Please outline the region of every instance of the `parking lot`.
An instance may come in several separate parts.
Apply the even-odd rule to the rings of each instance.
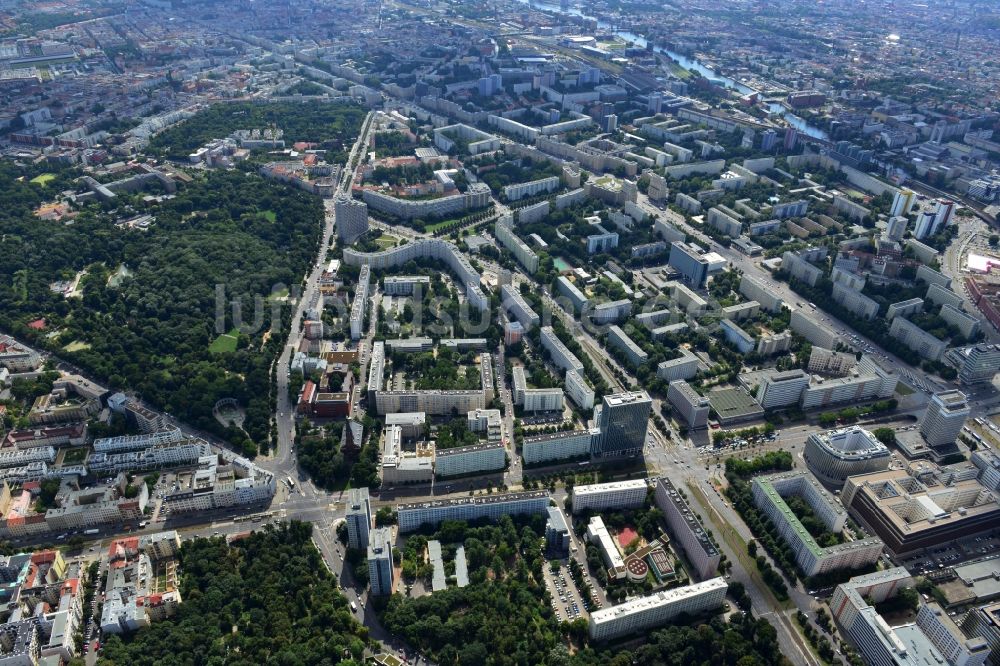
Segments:
[[[992,533],[968,538],[960,542],[954,542],[904,559],[899,563],[915,574],[926,574],[940,571],[969,562],[986,558],[995,554],[1000,548],[1000,530]]]
[[[558,621],[572,621],[578,618],[589,619],[589,614],[586,608],[589,604],[585,604],[580,592],[573,580],[567,565],[561,561],[558,572],[553,572],[548,564],[544,566],[544,576],[546,586],[551,596],[552,604]]]

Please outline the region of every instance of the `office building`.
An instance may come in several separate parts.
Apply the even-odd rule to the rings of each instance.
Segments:
[[[608,329],[607,342],[608,346],[618,350],[623,353],[628,362],[633,366],[639,366],[644,364],[648,358],[648,354],[636,343],[617,325],[611,325]]]
[[[589,386],[584,376],[574,370],[567,370],[565,377],[565,389],[566,393],[577,407],[583,410],[588,410],[593,409],[595,401],[595,393],[593,388]]]
[[[565,516],[560,508],[556,506],[549,506],[548,511],[548,517],[545,528],[545,540],[547,553],[560,557],[568,556],[572,539],[569,526]]]
[[[366,548],[369,542],[369,534],[372,522],[371,506],[368,488],[348,488],[346,503],[346,523],[348,531],[348,548],[357,549]]]
[[[810,471],[822,482],[830,487],[841,488],[849,476],[860,475],[887,469],[890,461],[890,451],[872,433],[858,426],[811,434],[806,442],[803,456]]]
[[[572,512],[576,514],[588,510],[597,512],[610,509],[621,509],[641,507],[645,502],[648,489],[648,485],[645,479],[632,480],[574,486],[572,493]]]
[[[680,615],[696,616],[717,609],[723,604],[728,586],[723,578],[716,578],[687,586],[658,592],[648,596],[640,597],[616,606],[596,610],[590,615],[589,634],[592,641],[604,641],[639,632],[663,625]]]
[[[801,370],[788,371],[772,373],[764,376],[757,391],[757,400],[764,409],[775,409],[798,404],[801,399],[803,391],[809,386],[810,380],[809,376]]]
[[[371,532],[367,556],[369,574],[370,594],[374,596],[387,596],[392,594],[394,582],[394,575],[392,549],[393,545],[392,530],[388,527],[377,528]]]
[[[399,530],[404,533],[415,530],[425,524],[435,526],[446,520],[473,521],[486,518],[494,522],[504,515],[539,514],[546,513],[550,503],[547,491],[530,491],[524,492],[460,498],[398,505],[397,510]]]
[[[997,372],[1000,371],[1000,345],[990,344],[977,344],[957,351],[958,359],[959,378],[962,383],[968,385],[992,381]]]
[[[559,368],[568,372],[573,371],[582,375],[584,372],[584,366],[576,356],[568,349],[555,332],[551,326],[545,326],[540,329],[540,338],[542,348],[548,351],[552,362]]]
[[[679,493],[670,480],[665,477],[660,477],[655,482],[654,501],[662,513],[675,542],[680,544],[688,560],[703,581],[716,574],[721,560],[720,552],[703,526],[697,515],[691,510],[683,496]]]
[[[435,455],[435,475],[440,478],[494,472],[503,470],[506,464],[505,448],[501,442],[490,443],[447,449],[437,449]]]
[[[347,195],[338,195],[335,199],[334,203],[335,223],[338,240],[343,244],[350,245],[369,230],[368,207],[364,202],[356,200]]]
[[[814,514],[830,532],[841,533],[846,523],[848,513],[807,471],[786,472],[754,478],[752,483],[754,503],[768,517],[778,530],[779,534],[795,555],[796,562],[807,577],[844,568],[857,568],[874,564],[882,554],[883,544],[878,538],[858,539],[827,547],[820,546],[785,501],[785,497],[798,496],[810,506]]]
[[[522,457],[526,465],[532,465],[550,461],[568,460],[589,457],[592,447],[592,440],[599,436],[599,430],[586,430],[568,431],[525,437],[522,443]]]
[[[934,394],[920,422],[920,432],[929,446],[933,448],[951,445],[955,443],[962,428],[971,411],[965,394],[957,390],[950,390]]]
[[[896,469],[849,477],[841,493],[841,500],[855,518],[883,540],[887,548],[898,555],[922,549],[936,547],[951,541],[965,539],[995,527],[1000,519],[1000,504],[996,495],[974,478],[955,481],[939,468],[929,463],[921,463],[908,469]]]
[[[604,396],[599,418],[595,417],[601,431],[594,444],[592,455],[597,458],[612,458],[636,456],[641,454],[645,441],[652,401],[645,391],[612,394]]]
[[[668,384],[667,398],[690,429],[701,429],[707,427],[710,408],[710,403],[708,398],[699,394],[685,380],[674,380]]]
[[[698,289],[704,287],[709,271],[709,261],[705,258],[697,247],[681,242],[676,241],[671,244],[671,249],[668,264],[679,271],[687,283]]]

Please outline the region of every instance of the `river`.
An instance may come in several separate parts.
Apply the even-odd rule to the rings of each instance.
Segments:
[[[654,47],[655,51],[671,58],[685,69],[696,72],[717,85],[736,90],[745,95],[760,92],[729,77],[720,74],[699,61],[660,47]],[[769,113],[782,116],[788,124],[804,134],[814,138],[829,141],[829,135],[824,130],[809,123],[801,117],[795,115],[783,104],[771,103],[767,105]],[[609,29],[614,27],[599,19],[584,14],[574,7],[563,9],[556,5],[536,2],[532,0],[518,0],[539,10],[560,14],[570,15],[597,21],[598,28]],[[625,42],[645,49],[648,43],[645,37],[628,31],[616,31],[614,34]]]

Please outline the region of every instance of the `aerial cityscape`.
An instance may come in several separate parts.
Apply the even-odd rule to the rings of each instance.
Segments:
[[[992,1],[614,0],[288,0],[58,0],[0,2],[0,666],[258,665],[603,666],[1000,666],[1000,3]]]

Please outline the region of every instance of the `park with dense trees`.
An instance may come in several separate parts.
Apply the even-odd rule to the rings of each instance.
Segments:
[[[266,527],[229,546],[220,538],[185,541],[180,552],[181,590],[183,601],[174,617],[154,623],[128,637],[109,636],[102,649],[100,663],[109,666],[137,666],[171,664],[196,666],[259,665],[360,665],[368,639],[367,629],[356,622],[345,599],[311,541],[312,525],[295,521]]]
[[[184,421],[222,437],[248,456],[268,447],[270,413],[270,367],[285,338],[291,309],[284,297],[300,283],[317,250],[324,216],[320,199],[248,173],[212,171],[197,175],[171,198],[145,201],[140,193],[118,197],[118,202],[84,204],[72,224],[39,220],[32,211],[54,194],[52,182],[42,186],[29,182],[34,172],[5,163],[0,164],[0,298],[0,328],[75,364],[115,390],[133,390],[145,400]],[[218,423],[211,413],[216,400],[233,396],[247,412],[242,430]],[[151,214],[156,220],[146,232],[116,227],[115,220],[137,213]],[[78,297],[67,297],[48,288],[51,282],[71,280],[83,270]],[[72,188],[74,172],[56,174],[58,185]],[[40,331],[26,325],[41,318],[46,324]],[[232,301],[238,301],[242,329],[234,315]]]

